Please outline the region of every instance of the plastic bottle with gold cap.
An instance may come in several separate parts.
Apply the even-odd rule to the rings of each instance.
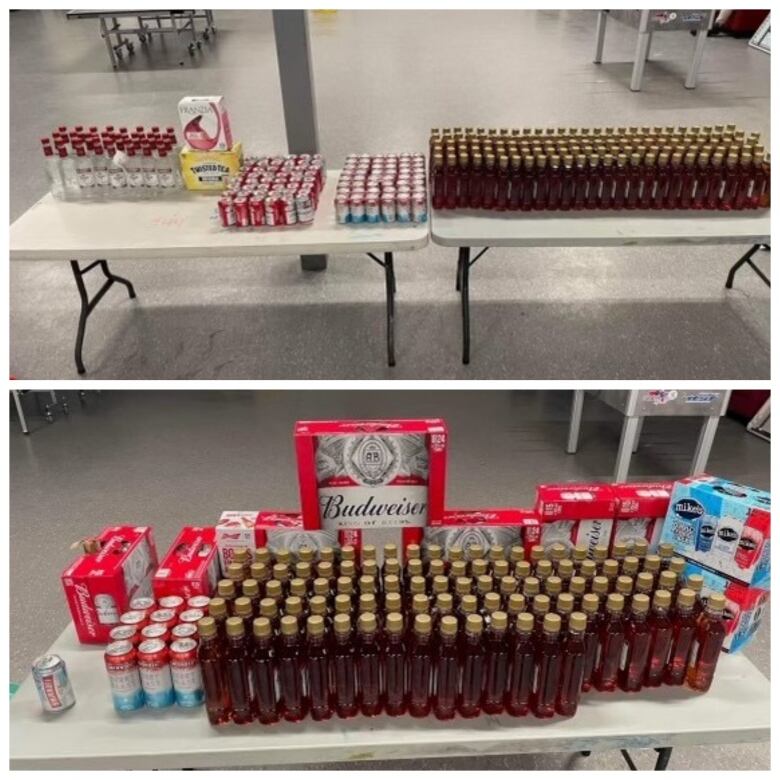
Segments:
[[[585,653],[582,688],[583,693],[590,690],[593,684],[598,658],[598,653],[600,645],[600,633],[602,618],[599,608],[598,597],[593,593],[582,596],[580,611],[586,616],[586,626],[584,636]]]
[[[300,597],[294,596],[289,596],[284,603],[284,615],[295,617],[299,625],[299,631],[302,637],[305,632],[305,624],[307,615],[304,603]]]
[[[406,686],[406,652],[403,617],[398,611],[388,612],[385,622],[384,639],[385,710],[388,715],[397,716],[404,714],[406,710],[407,693]]]
[[[229,615],[233,615],[233,602],[238,594],[235,581],[228,579],[223,579],[218,581],[217,586],[217,596],[224,600],[228,614]]]
[[[433,666],[432,650],[433,638],[433,623],[430,615],[421,613],[415,616],[408,651],[409,685],[409,713],[414,717],[425,717],[430,713],[431,707],[430,696]]]
[[[495,714],[501,713],[504,709],[505,703],[505,692],[507,687],[509,658],[508,627],[508,614],[501,610],[496,610],[491,614],[484,641],[485,649],[485,682],[482,707],[486,713]]]
[[[202,618],[198,621],[198,634],[199,638],[198,655],[205,696],[205,705],[209,722],[213,725],[219,725],[229,722],[231,718],[230,700],[224,664],[223,647],[214,618],[209,616]]]
[[[226,578],[234,583],[236,593],[240,593],[241,588],[241,584],[245,577],[249,575],[249,571],[245,572],[243,564],[237,561],[234,561],[227,565]]]
[[[552,602],[563,592],[563,583],[560,577],[556,575],[552,575],[543,580],[542,584],[544,593],[549,596]]]
[[[306,621],[306,636],[305,653],[307,690],[310,712],[312,719],[318,721],[329,719],[333,713],[331,708],[329,676],[330,650],[326,634],[326,624],[324,618],[319,615],[311,615]]]
[[[726,597],[720,593],[712,593],[708,598],[705,609],[697,624],[696,633],[696,639],[687,670],[686,679],[688,686],[700,692],[706,692],[710,688],[726,635],[726,626],[723,615],[726,604]]]
[[[225,622],[229,616],[227,603],[223,597],[214,597],[209,601],[208,610],[208,616],[214,620],[220,641],[224,642],[226,637],[225,630]]]
[[[301,578],[296,577],[290,580],[289,589],[290,596],[295,596],[301,599],[305,606],[308,594],[307,584],[305,580]]]
[[[541,584],[539,579],[534,576],[528,576],[524,578],[522,588],[522,593],[529,603],[537,595],[541,592]]]
[[[254,562],[264,563],[270,567],[273,563],[273,558],[270,549],[264,545],[255,549],[253,555]]]
[[[652,636],[652,630],[648,620],[650,605],[650,598],[643,594],[637,594],[632,597],[630,616],[625,622],[625,645],[619,678],[619,684],[622,690],[629,692],[639,691],[643,686],[650,655]]]
[[[243,580],[241,588],[242,595],[250,600],[252,607],[253,616],[256,617],[259,615],[259,604],[261,596],[260,586],[256,579],[251,578]],[[251,635],[251,631],[249,629],[247,633]]]
[[[241,617],[234,616],[227,619],[226,624],[226,633],[227,639],[224,660],[232,711],[231,716],[234,723],[239,724],[250,723],[253,719],[252,685],[250,679],[250,667],[245,634],[244,623]]]
[[[704,581],[703,575],[695,573],[691,573],[685,577],[684,584],[681,584],[678,577],[678,583],[679,587],[686,587],[694,592],[696,597],[693,611],[697,619],[704,609],[704,604],[702,596],[702,592]],[[673,594],[673,602],[679,593],[679,589],[677,594]]]
[[[381,660],[378,632],[378,625],[376,615],[369,613],[364,613],[358,617],[356,649],[358,672],[358,682],[361,714],[370,717],[379,714],[382,705]]]
[[[462,634],[461,649],[462,672],[461,679],[461,692],[458,705],[458,710],[462,717],[469,718],[479,716],[481,709],[481,704],[484,682],[484,654],[483,631],[484,626],[482,617],[477,614],[469,614],[466,619]]]
[[[650,687],[657,687],[662,684],[667,660],[670,650],[672,639],[673,624],[670,615],[672,600],[672,594],[665,590],[656,590],[653,596],[650,615],[648,619],[651,633],[651,640],[648,664],[643,684]]]
[[[556,598],[553,609],[561,618],[562,622],[562,631],[565,632],[568,630],[568,621],[570,616],[574,611],[574,596],[570,593],[560,593]]]
[[[554,716],[557,696],[560,685],[562,658],[560,637],[561,627],[561,619],[559,615],[550,613],[545,615],[540,636],[537,642],[537,667],[536,688],[532,703],[532,709],[537,718],[546,718]]]
[[[664,679],[666,685],[682,685],[685,680],[687,669],[696,632],[697,620],[694,610],[696,595],[692,589],[682,588],[678,594],[672,617],[673,622],[672,643]]]
[[[586,545],[582,544],[578,544],[573,547],[571,553],[571,557],[574,563],[574,567],[577,574],[580,574],[580,570],[583,562],[588,560],[588,549]]]
[[[530,612],[522,612],[516,617],[511,635],[510,650],[510,666],[505,703],[507,713],[516,717],[521,717],[527,715],[530,709],[535,675],[535,647],[533,638],[534,618]]]
[[[541,582],[553,574],[553,565],[551,560],[544,558],[536,562],[534,574]]]
[[[267,563],[259,561],[254,561],[250,566],[250,578],[256,580],[260,588],[262,594],[264,595],[265,585],[271,578],[271,571]]]
[[[347,613],[337,613],[333,620],[332,660],[334,684],[334,704],[337,715],[341,718],[349,718],[357,715],[359,698],[356,684],[356,652],[351,619]]]
[[[269,620],[263,617],[256,617],[252,624],[252,643],[250,653],[250,664],[255,710],[259,721],[264,724],[278,723],[279,717],[277,707],[275,666],[274,635],[273,629]]]
[[[550,598],[544,594],[539,594],[534,596],[531,602],[531,612],[533,613],[535,621],[535,632],[538,637],[541,633],[545,616],[549,613],[551,606]]]
[[[247,596],[241,596],[234,600],[234,615],[242,620],[244,624],[244,637],[248,647],[251,643],[252,637],[252,623],[255,617],[252,602]]]
[[[600,691],[614,691],[617,687],[624,640],[624,598],[620,594],[612,593],[607,597],[606,606],[606,613],[603,619],[600,630],[600,647],[598,667],[595,674],[595,688]]]
[[[522,589],[522,584],[526,577],[532,576],[532,571],[531,562],[524,560],[518,560],[514,566],[514,575]]]
[[[436,650],[433,656],[434,673],[436,680],[436,692],[432,703],[433,712],[436,718],[442,720],[448,720],[454,717],[458,702],[459,682],[458,631],[458,621],[453,615],[444,615],[439,622],[437,632]]]
[[[714,210],[719,208],[720,198],[724,174],[724,153],[716,150],[711,156],[709,168],[709,181],[705,203],[706,210]]]
[[[636,577],[634,583],[634,593],[640,593],[651,596],[654,590],[654,580],[653,576],[650,572],[642,571]]]
[[[560,685],[556,701],[556,712],[561,715],[571,717],[576,713],[580,701],[585,665],[585,632],[587,625],[587,617],[585,613],[577,611],[570,614],[562,646]]]
[[[587,589],[587,583],[584,577],[575,574],[570,580],[568,584],[568,592],[571,593],[574,598],[574,610],[578,612],[581,608],[582,598],[585,594]]]
[[[273,598],[268,597],[261,599],[259,605],[259,615],[268,619],[275,634],[279,631],[279,620],[280,619],[279,610],[277,603]]]
[[[635,578],[639,571],[640,560],[636,556],[629,554],[623,559],[621,567],[621,574],[631,578]]]

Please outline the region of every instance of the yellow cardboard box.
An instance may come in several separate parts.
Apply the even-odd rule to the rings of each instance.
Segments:
[[[188,190],[208,191],[220,191],[224,189],[228,178],[238,173],[243,161],[242,144],[236,141],[231,150],[225,151],[200,151],[194,150],[187,146],[183,147],[180,153],[180,163],[182,176],[185,186]]]

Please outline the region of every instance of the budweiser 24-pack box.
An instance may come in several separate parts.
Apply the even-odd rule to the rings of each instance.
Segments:
[[[615,519],[610,546],[610,554],[614,544],[618,542],[633,542],[644,539],[648,544],[648,551],[652,553],[656,552],[668,508],[673,486],[672,482],[659,482],[655,483],[619,483],[612,486],[615,497]]]
[[[150,596],[152,592],[151,577],[157,565],[157,553],[151,529],[145,526],[116,526],[104,529],[98,537],[85,542],[85,549],[89,549],[68,567],[61,576],[65,594],[79,640],[83,643],[104,643],[108,641],[111,628],[119,623],[120,615],[128,609],[130,601],[135,597]]]
[[[236,549],[247,548],[252,552],[255,548],[265,546],[272,550],[287,549],[294,552],[303,547],[311,547],[317,549],[338,544],[337,534],[324,531],[305,531],[301,512],[276,510],[264,511],[224,511],[216,527],[216,540],[222,573],[226,574],[228,565],[232,562]]]
[[[615,509],[615,496],[611,485],[603,484],[573,484],[544,484],[538,486],[535,510],[541,522],[541,543],[547,550],[553,543],[562,543],[570,551],[574,545],[587,545],[591,557],[596,546],[609,546],[613,528]]]
[[[502,545],[507,553],[512,546],[523,545],[528,555],[532,546],[539,543],[540,535],[540,524],[536,513],[532,509],[512,508],[491,508],[487,509],[445,509],[442,525],[425,528],[424,537],[426,543],[440,545],[443,549],[446,558],[451,547],[459,547],[465,551],[469,545],[478,544],[486,550],[493,545]]]
[[[215,589],[219,574],[219,566],[215,542],[215,527],[184,527],[164,557],[153,578],[153,589],[155,598],[171,595],[181,596],[185,599],[195,595],[211,596]]]
[[[378,543],[383,534],[392,529],[395,537],[402,529],[441,525],[444,513],[448,429],[442,419],[423,420],[301,421],[295,425],[295,442],[303,523],[306,530],[345,531],[360,531],[363,543]]]

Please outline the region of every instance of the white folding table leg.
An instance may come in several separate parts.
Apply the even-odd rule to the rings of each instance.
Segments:
[[[692,89],[696,87],[698,73],[703,55],[704,48],[707,38],[707,29],[701,27],[696,34],[695,44],[692,58],[685,83],[685,88]]]
[[[643,10],[641,16],[636,46],[634,64],[631,78],[630,87],[631,91],[640,91],[646,61],[650,43],[649,18],[649,10]]]
[[[631,416],[625,416],[616,462],[614,476],[613,478],[614,482],[625,482],[628,475],[633,446],[637,436],[640,418]]]
[[[694,475],[702,473],[706,470],[706,467],[720,419],[719,415],[705,418],[702,424],[691,468],[690,474]]]
[[[607,11],[599,10],[597,18],[596,47],[596,51],[594,59],[594,64],[601,64],[604,44],[607,19]]]
[[[569,455],[577,452],[578,444],[584,400],[584,391],[576,389],[573,393],[569,431],[566,451]]]
[[[653,36],[653,32],[651,28],[648,32],[647,44],[647,48],[645,56],[645,61],[649,61],[652,44]]]
[[[22,430],[23,434],[28,434],[29,432],[26,422],[26,420],[21,402],[19,391],[15,390],[11,390],[12,394]]]

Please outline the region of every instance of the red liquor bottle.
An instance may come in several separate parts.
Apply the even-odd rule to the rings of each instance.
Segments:
[[[574,612],[574,596],[570,593],[561,593],[557,598],[555,602],[555,611],[561,618],[562,625],[561,629],[564,636],[568,629],[568,622],[572,613]]]
[[[562,190],[561,156],[554,154],[549,157],[550,165],[548,175],[549,182],[548,201],[547,206],[548,210],[558,210],[560,206]]]
[[[386,636],[384,658],[385,681],[386,686],[385,709],[388,715],[395,716],[402,715],[406,710],[406,649],[404,641],[403,618],[399,612],[391,612],[387,615],[385,628]]]
[[[615,183],[615,166],[614,162],[615,158],[612,154],[605,154],[602,163],[601,188],[599,196],[598,207],[602,210],[607,210],[612,208],[614,195]]]
[[[649,623],[651,634],[650,656],[645,677],[645,685],[656,688],[662,684],[672,642],[673,624],[669,614],[672,600],[671,594],[664,590],[657,590],[654,595]]]
[[[536,669],[535,654],[535,643],[533,637],[534,619],[531,613],[523,612],[517,618],[510,648],[510,655],[511,661],[508,688],[506,695],[506,711],[517,718],[528,714],[532,695]]]
[[[556,711],[563,716],[572,716],[576,713],[581,695],[585,665],[586,648],[585,643],[585,632],[587,625],[587,616],[581,612],[575,612],[570,615],[568,630],[563,644],[562,657],[561,680],[556,703]]]
[[[284,592],[282,582],[274,578],[266,581],[266,598],[272,598],[278,609],[281,612],[284,602]]]
[[[683,209],[690,209],[692,206],[696,183],[696,168],[695,170],[696,155],[696,151],[688,151],[685,155],[678,208]]]
[[[259,584],[255,579],[245,579],[242,584],[242,595],[250,600],[253,617],[259,616],[260,589]]]
[[[669,182],[666,206],[667,209],[678,209],[681,195],[684,169],[683,164],[683,154],[679,151],[675,151],[672,155],[669,174]]]
[[[336,712],[340,718],[348,718],[358,714],[358,701],[356,681],[357,674],[355,656],[355,649],[352,639],[352,633],[351,620],[348,614],[341,613],[335,615],[333,622],[334,629],[331,661],[332,665],[332,675],[334,682],[334,702]]]
[[[770,155],[765,155],[765,156],[762,168],[765,178],[762,190],[759,197],[758,208],[767,208],[770,206],[771,198],[771,168]]]
[[[219,637],[216,623],[213,617],[205,617],[198,621],[199,644],[198,654],[204,688],[206,709],[209,722],[213,725],[218,725],[229,722],[231,718],[230,700],[224,665],[223,645]]]
[[[279,719],[276,697],[275,670],[275,656],[273,646],[273,635],[271,623],[267,618],[259,617],[253,621],[253,628],[254,642],[251,655],[252,682],[253,686],[255,706],[259,721],[264,724],[276,723]]]
[[[461,648],[462,685],[459,699],[458,710],[461,715],[466,718],[476,717],[480,712],[480,706],[484,685],[484,670],[483,621],[481,616],[474,614],[469,614],[467,618]]]
[[[458,624],[457,619],[451,615],[443,615],[439,623],[437,649],[435,664],[436,692],[433,704],[433,709],[436,719],[447,720],[454,718],[458,701],[459,683],[459,665],[457,644]]]
[[[643,594],[633,596],[630,616],[626,622],[625,629],[625,638],[626,644],[622,668],[620,674],[620,686],[624,691],[633,692],[641,690],[643,684],[648,662],[652,637],[652,632],[647,620],[650,604],[650,598]]]
[[[686,577],[684,587],[693,591],[695,595],[695,600],[693,608],[693,613],[697,621],[704,608],[702,596],[702,590],[704,581],[702,575],[698,574],[690,574]],[[679,596],[679,590],[677,595]]]
[[[652,589],[654,590],[657,586],[658,578],[660,574],[661,566],[661,560],[659,555],[651,554],[645,556],[643,569],[643,573],[648,573],[653,577]]]
[[[563,166],[561,180],[561,187],[560,210],[565,211],[571,210],[574,197],[574,160],[573,156],[568,154],[563,156]]]
[[[696,166],[695,189],[691,207],[696,210],[700,210],[706,207],[711,177],[711,166],[709,160],[709,155],[705,152],[700,152],[697,161]]]
[[[617,686],[620,664],[624,643],[624,600],[621,595],[613,593],[607,597],[606,614],[600,629],[600,642],[599,665],[595,675],[595,688],[600,691],[614,691]]]
[[[549,613],[550,607],[550,598],[544,594],[538,594],[533,597],[531,610],[534,616],[535,624],[535,634],[537,638],[541,635],[543,628],[545,616]]]
[[[380,651],[377,634],[378,627],[376,616],[370,613],[362,613],[358,619],[357,642],[357,659],[359,692],[362,714],[369,717],[374,716],[380,713],[382,700],[380,662]]]
[[[586,581],[582,576],[574,575],[570,579],[568,588],[569,592],[574,598],[574,611],[581,611],[582,603],[582,599],[586,591]]]
[[[642,183],[642,157],[637,151],[630,154],[628,171],[625,208],[629,210],[637,209],[641,193]]]
[[[536,177],[534,165],[534,159],[532,155],[525,155],[523,158],[523,182],[521,206],[521,211],[530,211],[533,207],[536,195]]]
[[[657,157],[657,153],[653,150],[657,147],[653,147],[645,156],[641,180],[641,192],[638,204],[638,208],[643,209],[647,209],[651,208],[655,192],[658,170],[656,165]]]
[[[624,616],[627,617],[630,615],[631,607],[631,599],[634,589],[634,583],[631,578],[625,575],[621,575],[616,579],[614,589],[618,593],[624,597],[625,604],[624,611]]]
[[[587,197],[585,207],[588,209],[595,209],[599,207],[601,196],[602,177],[603,173],[598,154],[591,154],[588,159],[588,176]]]
[[[748,207],[749,199],[754,176],[753,159],[750,153],[743,152],[740,158],[737,180],[737,187],[734,202],[734,210],[742,210]]]
[[[432,639],[432,620],[428,614],[417,614],[414,620],[414,630],[409,655],[409,713],[414,717],[425,717],[431,712],[431,687],[432,665],[431,649]]]
[[[501,154],[499,158],[498,172],[496,182],[496,192],[495,209],[498,211],[506,211],[508,207],[509,193],[510,186],[509,181],[509,156]]]
[[[484,175],[482,154],[475,150],[472,154],[470,178],[469,191],[469,204],[471,208],[482,208],[484,189]]]
[[[650,206],[652,209],[659,210],[667,208],[670,182],[670,171],[669,162],[670,156],[668,152],[663,151],[659,154],[656,169],[656,180]]]
[[[469,191],[470,177],[469,156],[467,151],[464,149],[458,153],[458,193],[457,206],[460,208],[469,208]],[[386,552],[384,558],[385,566],[389,558]],[[395,558],[394,555],[389,557]]]
[[[333,714],[330,704],[329,661],[329,649],[326,641],[325,622],[322,616],[314,615],[307,618],[306,671],[307,688],[310,702],[311,717],[317,721],[329,719]]]
[[[273,633],[276,634],[279,628],[279,615],[276,601],[272,598],[262,598],[259,606],[260,612],[260,616],[268,619],[271,624]]]
[[[582,689],[584,693],[592,688],[597,663],[600,640],[601,615],[599,613],[599,601],[597,596],[591,593],[583,595],[581,604],[583,612],[586,616],[586,625],[583,638],[584,646],[584,655]]]
[[[615,589],[615,584],[620,572],[620,566],[617,560],[610,558],[603,561],[601,568],[602,576],[606,577],[609,583],[608,590],[610,592]]]
[[[510,178],[509,182],[510,190],[508,205],[508,209],[514,211],[519,210],[522,198],[523,189],[522,166],[522,157],[518,154],[512,154],[510,158]]]
[[[457,616],[459,623],[459,630],[462,636],[466,637],[464,634],[469,616],[478,614],[478,606],[477,597],[472,594],[464,594],[460,599],[456,617]]]
[[[547,157],[543,154],[536,155],[536,190],[534,198],[533,208],[538,211],[547,209],[549,196],[549,170],[547,166]]]
[[[560,639],[561,620],[557,614],[546,614],[544,620],[542,633],[536,644],[537,673],[535,690],[532,701],[532,709],[536,717],[545,718],[554,716],[556,700],[560,684],[561,663],[562,659]]]
[[[436,599],[431,610],[431,614],[433,621],[433,628],[434,632],[438,631],[439,626],[443,617],[454,614],[453,599],[452,595],[448,592],[441,592],[436,594]]]
[[[588,186],[588,180],[587,159],[584,153],[576,156],[575,162],[574,183],[573,210],[582,210],[585,208]]]
[[[448,152],[446,159],[446,164],[444,176],[445,184],[445,190],[444,207],[448,209],[452,209],[456,208],[458,201],[458,193],[459,175],[456,156],[454,152]]]
[[[476,577],[476,594],[478,601],[478,611],[484,615],[485,606],[484,603],[485,596],[492,591],[493,585],[493,581],[492,577],[486,574]]]
[[[625,208],[628,183],[628,172],[627,170],[628,158],[626,154],[620,153],[617,158],[617,166],[614,177],[614,190],[612,204],[612,208],[616,210],[621,210]]]
[[[715,152],[712,157],[708,172],[709,176],[704,208],[712,210],[719,208],[719,204],[724,180],[723,161],[723,154],[720,152]]]
[[[705,692],[710,688],[726,634],[726,627],[723,618],[723,611],[726,605],[726,600],[723,594],[713,593],[708,598],[706,608],[697,625],[695,642],[691,655],[686,677],[688,686],[698,691]]]
[[[482,208],[489,210],[495,208],[497,187],[497,178],[496,159],[494,153],[489,151],[484,155],[484,168],[482,204]]]
[[[241,618],[244,624],[244,637],[248,647],[253,644],[252,637],[252,624],[254,617],[251,601],[246,597],[241,596],[234,601],[235,612],[235,616]]]
[[[495,714],[501,713],[504,708],[505,692],[507,688],[509,653],[507,638],[508,617],[505,612],[498,610],[492,613],[485,640],[485,688],[483,696],[482,707],[486,713]]]
[[[227,642],[225,654],[225,667],[229,693],[232,706],[232,719],[234,723],[240,724],[250,723],[253,719],[252,687],[250,680],[250,671],[246,640],[244,632],[244,621],[239,617],[229,617],[226,622],[226,628]]]
[[[733,210],[737,193],[739,173],[738,166],[738,154],[729,152],[726,161],[726,167],[723,178],[724,178],[719,206],[719,210]]]
[[[297,617],[290,615],[286,615],[280,619],[280,632],[277,650],[280,697],[280,710],[283,718],[289,721],[296,722],[301,720],[305,717],[307,709],[307,702],[305,698],[304,677],[304,655],[300,637],[299,623]]]
[[[668,685],[680,685],[684,682],[696,630],[697,620],[693,610],[696,597],[692,590],[683,587],[679,593],[673,615],[673,624],[672,641],[669,658],[664,676],[664,683]]]

